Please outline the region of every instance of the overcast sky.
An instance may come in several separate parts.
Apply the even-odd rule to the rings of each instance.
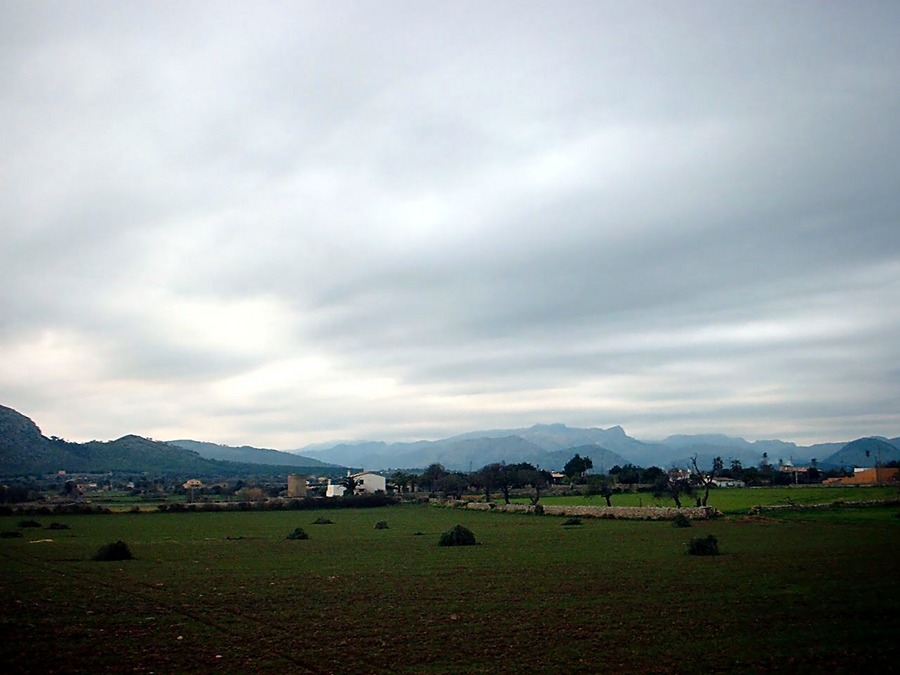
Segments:
[[[48,436],[108,440],[128,433],[290,449],[333,439],[413,440],[472,430],[560,422],[575,426],[621,426],[640,439],[703,431],[808,442],[900,434],[900,7],[897,2],[287,2],[53,2],[1,0],[0,25],[0,402],[33,418]]]

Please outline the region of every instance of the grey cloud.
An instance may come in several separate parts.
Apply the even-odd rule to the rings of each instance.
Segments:
[[[378,7],[349,2],[323,4],[11,4],[0,10],[0,121],[5,127],[0,260],[0,353],[38,361],[45,336],[74,336],[78,352],[92,343],[99,368],[72,392],[96,402],[115,389],[121,404],[110,408],[123,428],[146,408],[150,426],[172,428],[165,418],[180,405],[196,436],[210,425],[247,443],[300,445],[304,435],[408,434],[553,420],[594,425],[622,423],[666,431],[773,428],[811,439],[850,428],[890,433],[900,395],[888,372],[899,355],[890,338],[898,326],[898,142],[897,9],[885,3],[854,7],[759,3],[749,6],[696,3],[464,3],[438,7],[395,1]],[[48,411],[57,398],[0,376],[0,391]],[[309,357],[329,373],[291,384],[278,365]],[[763,391],[780,392],[777,404],[752,398]],[[450,401],[450,411],[423,399],[432,394]],[[751,339],[761,325],[783,336]],[[619,395],[623,405],[604,411],[604,398]],[[467,396],[480,396],[478,411],[464,406]],[[243,377],[254,391],[235,391]],[[345,378],[333,392],[327,377]],[[135,386],[123,399],[119,384]]]

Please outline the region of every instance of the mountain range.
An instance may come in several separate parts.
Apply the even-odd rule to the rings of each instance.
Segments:
[[[340,464],[366,467],[373,470],[420,467],[437,462],[452,470],[470,470],[494,461],[517,462],[525,461],[549,470],[560,470],[575,452],[591,458],[596,472],[627,463],[645,466],[685,466],[695,454],[700,466],[710,465],[717,455],[727,462],[738,460],[745,466],[757,466],[765,456],[770,463],[806,464],[815,457],[820,468],[834,468],[844,466],[873,466],[880,456],[873,449],[878,447],[882,463],[900,460],[900,439],[865,438],[853,442],[862,445],[843,453],[848,441],[803,446],[779,440],[752,441],[720,434],[674,435],[658,441],[642,441],[627,435],[622,427],[598,428],[574,428],[561,424],[539,424],[525,428],[475,431],[439,440],[408,443],[390,443],[371,441],[337,444],[331,447],[306,447],[297,451],[311,457]],[[869,456],[858,449],[869,445]]]
[[[574,428],[561,424],[540,424],[525,428],[474,431],[439,440],[398,443],[367,441],[318,444],[289,452],[243,445],[238,447],[185,439],[162,442],[131,435],[107,442],[72,443],[55,437],[46,438],[32,420],[9,407],[0,406],[0,475],[34,474],[59,471],[123,471],[227,476],[294,472],[321,475],[338,475],[346,466],[374,470],[423,468],[436,462],[451,470],[474,470],[492,462],[527,462],[548,470],[560,470],[575,453],[591,458],[595,472],[605,472],[614,465],[685,466],[694,455],[701,466],[708,466],[717,455],[727,462],[738,460],[745,466],[756,466],[765,457],[771,463],[806,464],[815,457],[820,468],[870,466],[900,460],[900,438],[867,437],[850,441],[801,446],[780,440],[751,441],[719,434],[674,435],[658,441],[642,441],[627,435],[622,427],[598,428]]]
[[[344,469],[295,454],[260,449],[252,452],[220,445],[222,458],[218,458],[207,452],[205,456],[196,449],[131,435],[105,442],[74,443],[55,437],[46,437],[32,420],[11,408],[0,406],[0,475],[30,475],[59,472],[82,473],[122,472],[139,474],[192,476],[197,477],[239,477],[251,475],[275,475],[287,473],[289,467],[292,472],[325,475],[341,475]],[[214,444],[198,443],[203,449]]]

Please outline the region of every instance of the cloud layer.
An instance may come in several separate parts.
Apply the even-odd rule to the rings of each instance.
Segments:
[[[805,442],[900,432],[900,190],[900,51],[895,36],[900,10],[888,2],[857,6],[768,3],[451,3],[446,7],[415,3],[88,3],[6,3],[0,7],[0,115],[4,136],[0,165],[0,392],[3,402],[35,418],[46,432],[78,440],[136,433],[288,448],[334,438],[426,439],[464,430],[557,421],[582,426],[620,425],[644,438],[680,432],[716,431]]]

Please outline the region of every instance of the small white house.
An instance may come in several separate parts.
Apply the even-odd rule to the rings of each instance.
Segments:
[[[376,473],[366,471],[352,475],[357,481],[356,493],[368,493],[372,494],[378,492],[386,492],[386,478]]]
[[[355,494],[361,494],[366,493],[373,494],[377,492],[386,492],[386,478],[376,473],[366,471],[351,475],[356,481],[356,485]],[[345,486],[341,484],[337,484],[329,481],[326,490],[326,497],[338,497],[343,496],[346,490]]]
[[[325,497],[340,497],[344,495],[345,489],[344,485],[334,484],[330,480],[326,487]]]

